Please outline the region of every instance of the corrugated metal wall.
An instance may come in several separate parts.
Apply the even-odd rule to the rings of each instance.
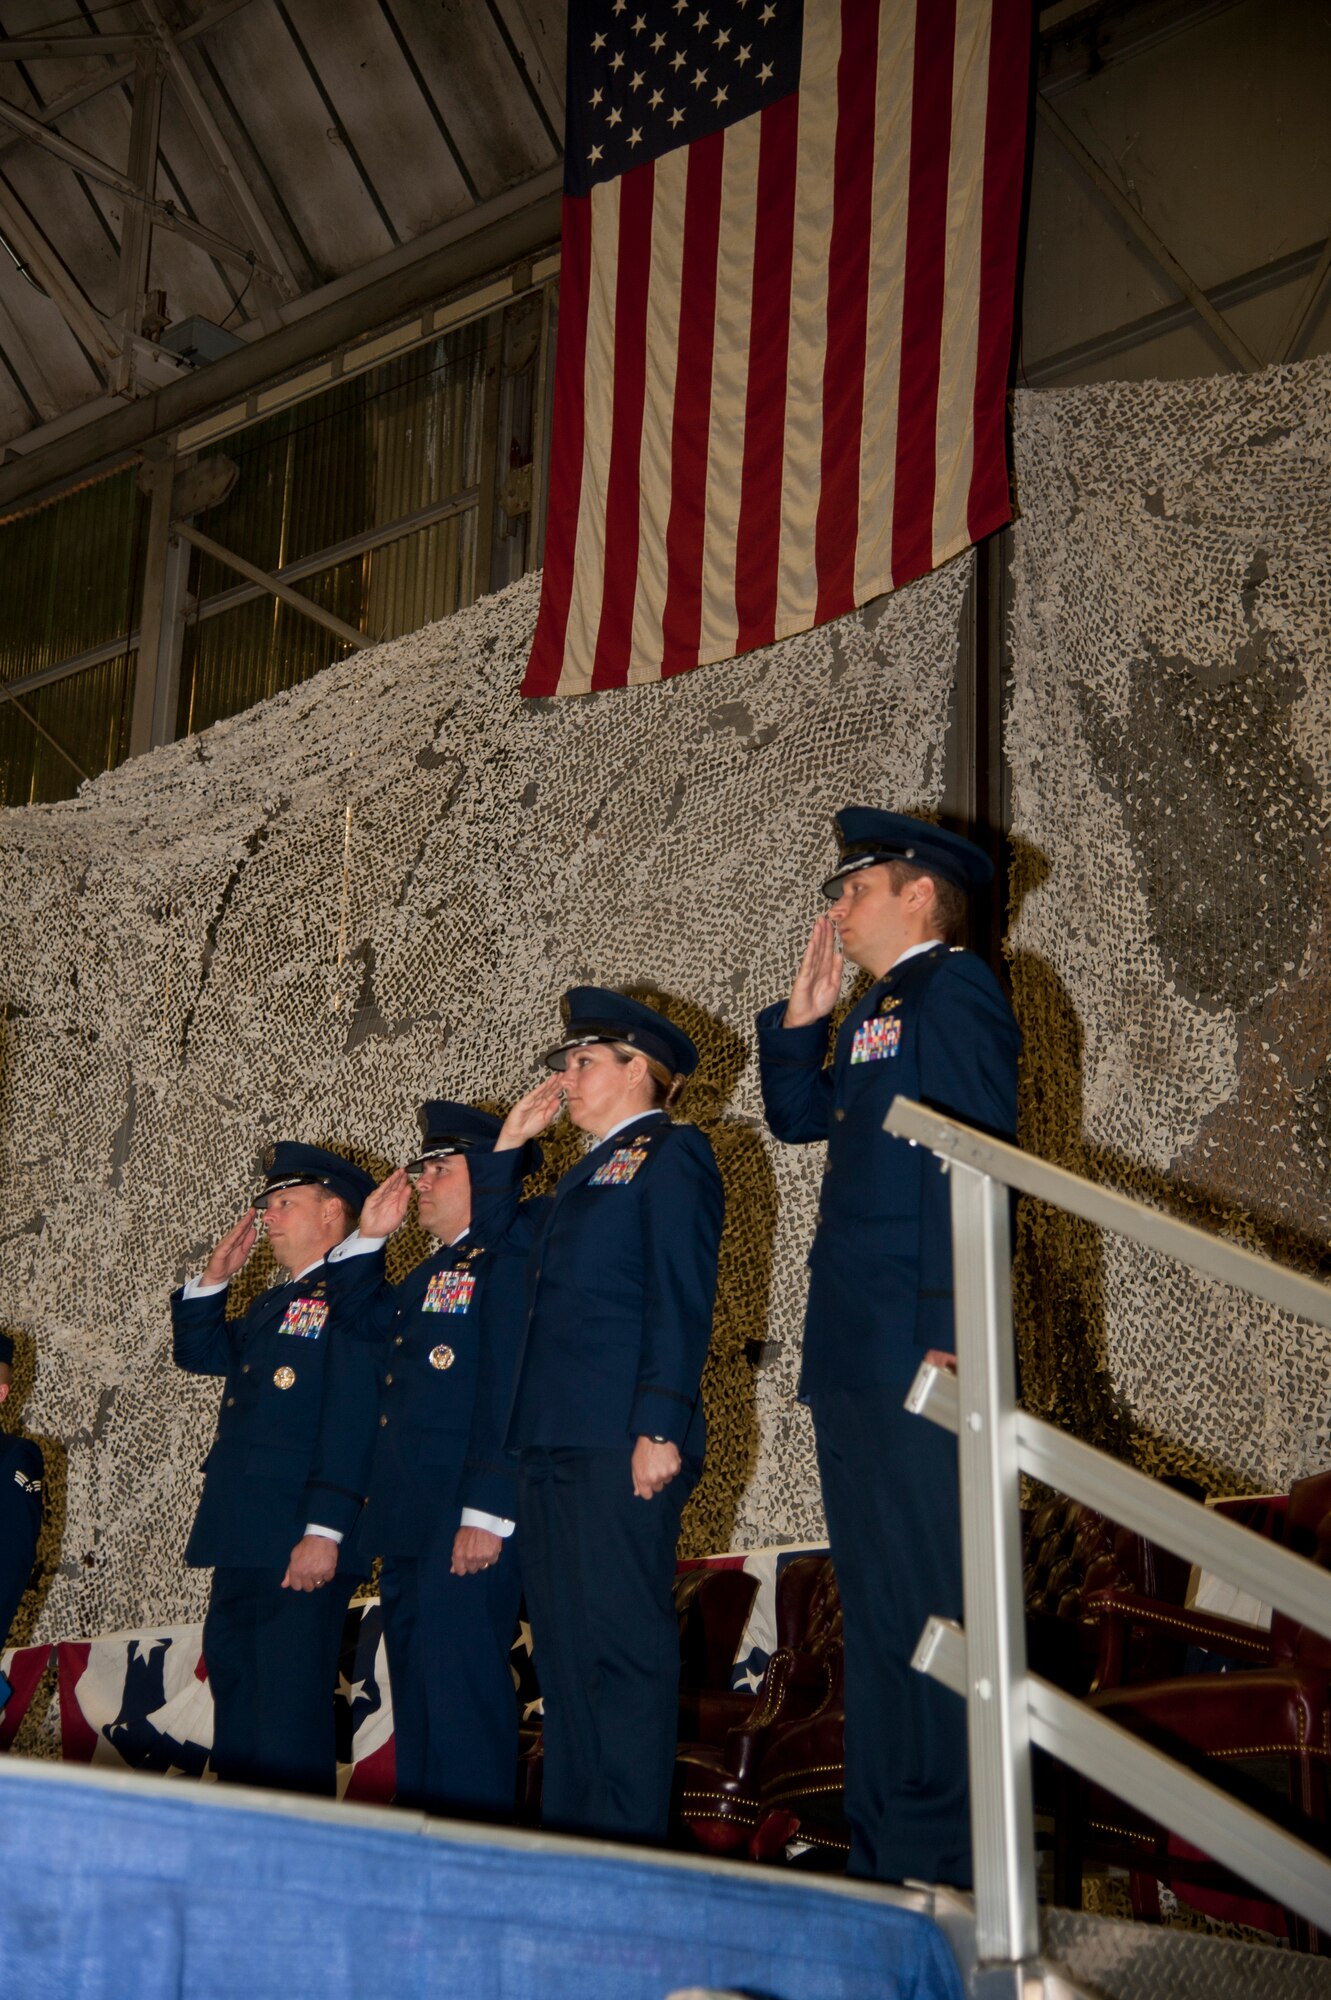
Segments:
[[[0,675],[7,685],[123,635],[128,642],[135,626],[146,506],[132,468],[0,529],[0,587],[4,612],[0,624]],[[77,675],[22,693],[22,704],[57,740],[87,775],[95,775],[126,755],[135,655],[128,643],[125,652]],[[19,805],[71,796],[79,781],[77,773],[10,699],[0,700],[0,805]]]
[[[548,353],[542,346],[540,296],[467,324],[221,441],[216,453],[235,462],[240,474],[227,498],[196,518],[200,530],[269,574],[454,501],[458,511],[292,581],[292,587],[373,639],[393,639],[454,611],[526,569],[537,544],[526,515],[505,511],[503,480],[533,455],[533,405],[548,382]],[[0,578],[6,614],[0,638],[0,675],[9,683],[126,637],[125,651],[22,695],[25,706],[90,776],[123,760],[128,750],[148,511],[133,468],[0,529]],[[197,731],[305,680],[346,652],[346,642],[253,585],[247,587],[220,558],[193,553],[176,716],[177,735]],[[0,805],[68,797],[79,783],[78,774],[11,701],[0,700]]]

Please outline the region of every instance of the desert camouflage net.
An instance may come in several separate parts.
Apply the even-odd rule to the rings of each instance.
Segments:
[[[80,1636],[201,1616],[207,1574],[185,1571],[181,1555],[216,1414],[216,1385],[185,1377],[170,1364],[167,1292],[244,1206],[262,1144],[278,1135],[346,1146],[379,1171],[410,1154],[418,1101],[439,1093],[505,1102],[533,1081],[566,984],[644,982],[677,997],[704,1062],[681,1107],[715,1142],[730,1197],[716,1336],[705,1389],[712,1435],[708,1470],[686,1517],[691,1551],[818,1537],[821,1520],[808,1419],[793,1399],[820,1149],[775,1147],[762,1130],[752,1048],[753,1012],[788,988],[831,850],[830,813],[854,798],[925,807],[938,799],[960,605],[971,566],[969,556],[860,614],[750,657],[657,686],[561,703],[521,704],[516,691],[536,612],[535,576],[443,623],[351,660],[261,707],[100,779],[70,803],[2,816],[0,1316],[18,1332],[21,1416],[46,1447],[51,1488],[43,1586],[26,1600],[15,1637]]]
[[[1326,1271],[1331,1240],[1331,863],[1325,838],[1331,809],[1331,363],[1324,359],[1244,377],[1139,386],[1115,385],[1018,398],[1013,700],[1008,721],[1016,854],[1010,939],[1016,1001],[1026,1038],[1023,1141],[1035,1151],[1312,1272]],[[1193,1473],[1214,1489],[1282,1487],[1331,1461],[1331,1335],[1196,1277],[1170,1261],[1045,1212],[1025,1215],[1018,1292],[1028,1396],[1084,1432],[1124,1443],[1149,1467]]]

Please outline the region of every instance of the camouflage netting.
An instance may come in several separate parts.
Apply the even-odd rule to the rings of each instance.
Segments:
[[[1326,1271],[1331,1240],[1331,860],[1325,839],[1331,810],[1331,363],[1324,359],[1244,377],[1024,395],[1018,399],[1014,694],[1009,719],[1016,855],[1010,940],[1016,1001],[1026,1038],[1023,1142],[1037,1152],[1313,1273]],[[1042,1211],[1025,1215],[1018,1292],[1028,1397],[1081,1431],[1128,1448],[1148,1467],[1194,1474],[1213,1490],[1276,1489],[1331,1462],[1331,1337],[1116,1239]]]
[[[201,1616],[207,1575],[183,1569],[182,1552],[216,1411],[216,1386],[180,1375],[170,1362],[166,1293],[244,1206],[262,1144],[279,1135],[347,1146],[380,1171],[409,1155],[419,1100],[441,1093],[505,1101],[533,1082],[568,983],[643,981],[675,996],[705,1060],[681,1107],[713,1137],[730,1197],[716,1336],[705,1389],[712,1431],[709,1468],[686,1520],[690,1551],[819,1537],[821,1523],[809,1428],[794,1395],[819,1149],[777,1149],[762,1132],[752,1046],[753,1011],[788,988],[831,850],[830,812],[855,797],[927,806],[938,799],[960,602],[970,557],[834,626],[658,687],[524,706],[516,692],[536,613],[536,577],[405,640],[360,655],[258,709],[97,780],[72,803],[1,816],[0,1315],[18,1334],[22,1422],[46,1447],[51,1492],[42,1588],[26,1600],[14,1638],[79,1636]]]

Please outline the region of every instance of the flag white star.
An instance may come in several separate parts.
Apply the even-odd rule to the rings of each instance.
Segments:
[[[642,136],[641,128],[634,128],[629,134],[627,142],[631,147],[641,142]]]
[[[622,52],[618,52],[611,58],[610,67],[612,71],[617,71],[623,67],[625,59]]]
[[[644,16],[640,15],[635,18],[632,27],[632,32],[639,34],[645,31],[646,21]]]
[[[599,87],[597,87],[590,98],[589,103],[592,108],[598,107],[603,100],[603,90]]]
[[[707,79],[707,72],[702,69],[698,69],[695,74],[693,81],[695,89],[700,87],[706,83]]]
[[[742,45],[738,51],[735,58],[737,62],[741,67],[751,59],[751,45]]]
[[[592,164],[598,164],[603,155],[603,149],[599,144],[593,146],[588,153],[588,161]]]
[[[617,126],[622,120],[622,113],[617,107],[611,109],[608,115],[608,122],[611,127]]]
[[[649,101],[649,108],[655,109],[659,107],[663,101],[663,92],[658,88],[653,93]]]
[[[669,114],[669,122],[672,127],[676,127],[684,120],[684,114],[682,110],[677,107]]]
[[[652,53],[660,53],[664,47],[666,42],[666,38],[663,33],[658,31],[651,44]]]
[[[722,49],[727,46],[731,38],[729,31],[723,29],[718,32],[715,38],[715,45],[718,49]]]
[[[771,21],[775,14],[776,9],[774,4],[769,0],[769,4],[765,6],[760,17],[760,23],[765,26]]]
[[[671,67],[677,71],[685,65],[686,61],[686,57],[683,51],[677,51],[671,61]]]
[[[611,11],[616,15],[624,13],[627,7],[627,0],[614,0],[614,4]]]
[[[365,1687],[365,1680],[350,1682],[343,1673],[339,1673],[337,1693],[349,1706],[363,1695]]]
[[[695,28],[699,33],[708,26],[709,18],[707,12],[700,12],[695,22]]]
[[[773,72],[773,64],[767,63],[762,66],[759,73],[758,81],[763,84],[770,79]]]
[[[598,32],[592,39],[591,47],[593,53],[599,52],[605,45],[607,39],[605,34]]]
[[[630,81],[630,89],[637,90],[642,87],[644,80],[644,72],[634,72]]]
[[[728,91],[724,86],[718,88],[713,98],[714,105],[718,108],[726,102],[728,97]]]
[[[683,13],[687,8],[690,0],[675,0],[674,11],[678,14]]]

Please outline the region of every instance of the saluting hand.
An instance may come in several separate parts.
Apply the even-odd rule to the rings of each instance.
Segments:
[[[678,1447],[670,1441],[659,1442],[648,1436],[640,1436],[635,1443],[631,1463],[632,1482],[635,1496],[648,1501],[665,1488],[678,1473],[682,1462]]]
[[[244,1265],[253,1249],[257,1234],[257,1211],[252,1205],[227,1234],[222,1237],[211,1254],[200,1277],[205,1284],[217,1284],[229,1281]]]
[[[385,1239],[392,1235],[405,1219],[412,1195],[412,1184],[405,1168],[398,1167],[379,1184],[367,1199],[361,1211],[358,1227],[361,1235]]]
[[[564,1087],[561,1075],[556,1071],[518,1100],[507,1115],[494,1146],[496,1152],[514,1150],[536,1137],[552,1123],[560,1111]]]
[[[830,917],[821,914],[815,920],[783,1019],[783,1025],[790,1027],[804,1026],[828,1016],[840,998],[844,972],[844,960],[838,948],[836,929]]]

